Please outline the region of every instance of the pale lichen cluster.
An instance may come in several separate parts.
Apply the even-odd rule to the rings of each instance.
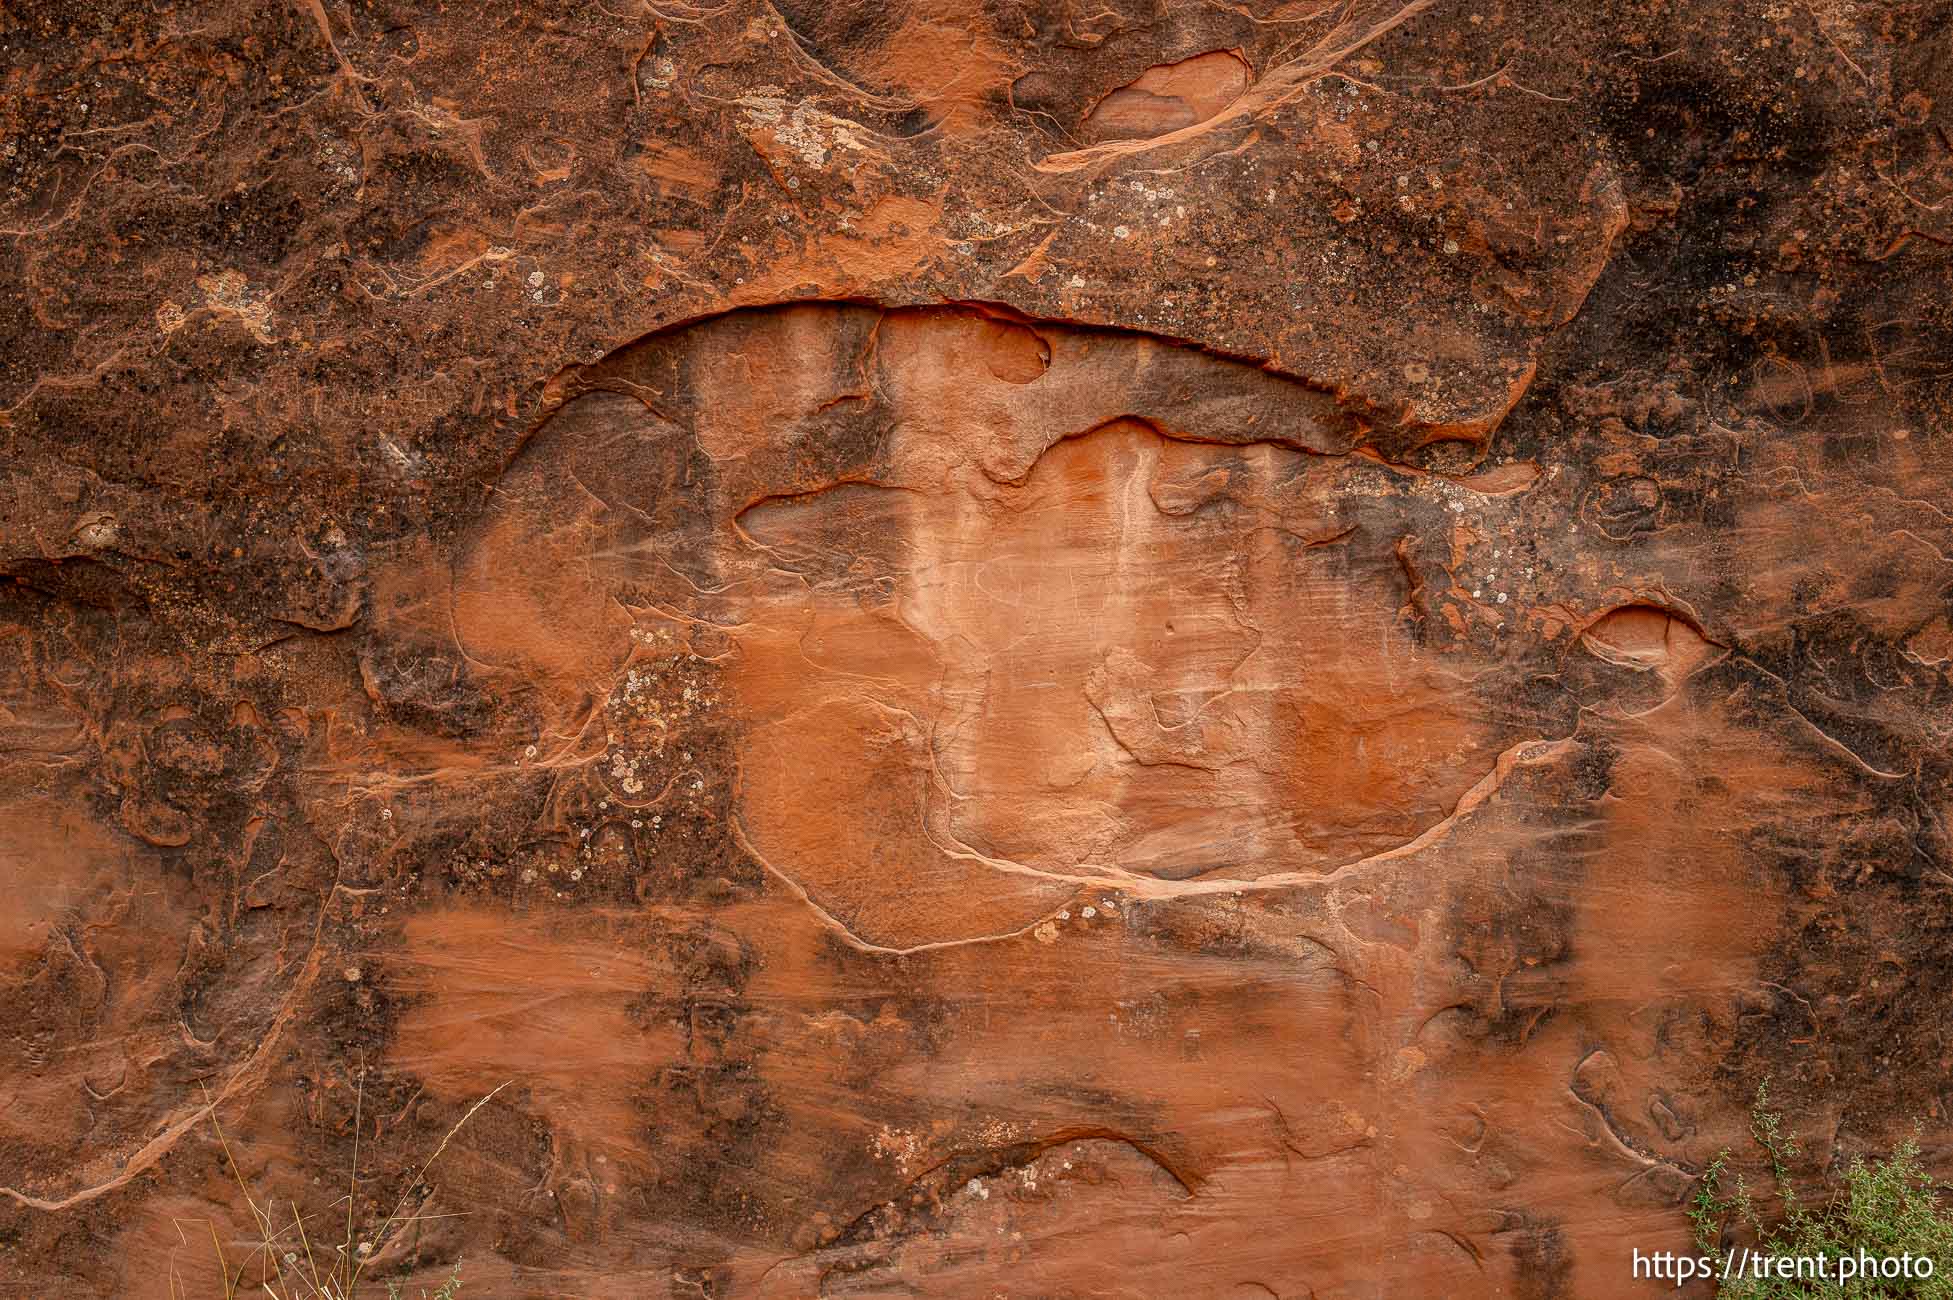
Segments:
[[[609,784],[622,797],[617,801],[629,807],[645,807],[660,801],[673,787],[695,795],[703,790],[703,778],[694,771],[684,779],[695,758],[683,740],[721,700],[708,675],[708,663],[683,645],[667,629],[632,629],[632,638],[657,656],[630,665],[605,702],[605,751],[601,769]],[[652,778],[663,775],[659,789],[651,789]]]

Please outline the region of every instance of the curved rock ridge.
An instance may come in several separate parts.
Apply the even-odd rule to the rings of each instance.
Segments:
[[[1401,552],[1452,518],[1422,479],[1362,455],[1365,423],[1310,386],[1156,340],[959,310],[806,305],[722,318],[640,344],[578,376],[573,396],[503,473],[456,566],[455,633],[471,660],[508,666],[560,702],[562,744],[585,732],[593,701],[633,689],[619,673],[636,639],[703,622],[724,630],[724,688],[737,725],[738,817],[749,849],[867,942],[900,947],[1024,927],[1082,881],[1192,882],[1319,874],[1410,842],[1445,819],[1524,726],[1487,717],[1467,666],[1421,646]],[[647,806],[671,780],[638,773]]]

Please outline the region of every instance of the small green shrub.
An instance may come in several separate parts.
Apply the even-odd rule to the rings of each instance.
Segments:
[[[1751,1135],[1767,1158],[1779,1213],[1768,1219],[1741,1175],[1728,1175],[1728,1151],[1721,1152],[1705,1171],[1688,1211],[1697,1244],[1720,1282],[1716,1294],[1726,1300],[1885,1300],[1940,1300],[1953,1297],[1953,1210],[1942,1206],[1935,1184],[1920,1163],[1917,1140],[1907,1139],[1885,1160],[1854,1158],[1843,1174],[1843,1186],[1826,1202],[1814,1208],[1800,1199],[1791,1177],[1791,1162],[1801,1153],[1795,1138],[1784,1129],[1781,1113],[1771,1110],[1767,1082],[1759,1086],[1751,1117]],[[1932,1261],[1931,1276],[1896,1277],[1840,1277],[1839,1261],[1903,1257]],[[1825,1277],[1758,1277],[1744,1263],[1759,1256],[1833,1261]],[[1746,1230],[1754,1244],[1732,1250],[1724,1242],[1736,1230]]]

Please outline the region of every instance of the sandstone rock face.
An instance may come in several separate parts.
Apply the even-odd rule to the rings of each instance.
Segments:
[[[209,1295],[261,1237],[237,1181],[331,1249],[350,1206],[371,1282],[494,1296],[1636,1296],[1630,1253],[1685,1246],[1684,1199],[1768,1078],[1804,1140],[1807,1177],[1912,1130],[1944,1169],[1953,957],[1953,409],[1953,23],[1936,3],[1354,4],[786,3],[441,6],[38,4],[0,15],[0,1029],[0,1295]]]

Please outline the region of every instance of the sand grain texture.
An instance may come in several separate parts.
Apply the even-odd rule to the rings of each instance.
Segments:
[[[207,1094],[260,1194],[333,1218],[358,1144],[355,1218],[372,1223],[405,1196],[429,1217],[377,1242],[370,1276],[433,1288],[459,1263],[469,1296],[1631,1297],[1630,1252],[1683,1247],[1682,1202],[1769,1075],[1817,1176],[1913,1130],[1944,1174],[1953,968],[1953,409],[1953,23],[1929,3],[972,4],[957,0],[436,6],[36,3],[0,17],[0,1296],[215,1294],[209,1223],[239,1257],[253,1233],[205,1114]],[[497,1086],[418,1189],[408,1173]]]

